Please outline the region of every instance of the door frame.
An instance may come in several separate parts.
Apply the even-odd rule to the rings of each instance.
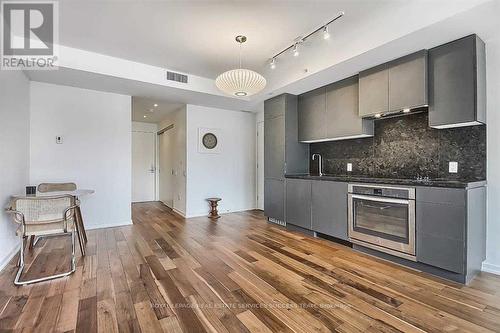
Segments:
[[[166,206],[168,207],[166,204],[161,201],[159,190],[160,188],[160,144],[159,139],[160,141],[160,135],[170,130],[174,129],[175,125],[173,123],[169,125],[156,131],[156,137],[155,141],[156,143],[156,164],[155,162],[157,172],[156,173],[155,185],[156,187],[156,201],[160,201],[161,202]],[[168,208],[174,209],[173,204],[172,202],[172,207]]]
[[[264,191],[262,187],[262,197],[259,201],[259,167],[263,170],[265,161],[262,158],[262,165],[259,165],[259,154],[262,149],[262,156],[264,153],[264,149],[265,149],[264,145],[260,146],[259,143],[259,127],[262,123],[262,130],[264,130],[264,119],[256,121],[256,148],[255,171],[256,169],[255,177],[256,181],[255,186],[255,207],[260,210],[264,210]],[[264,131],[262,131],[261,136],[264,137]],[[264,183],[264,179],[262,179],[262,186]],[[259,202],[261,204],[259,207]]]

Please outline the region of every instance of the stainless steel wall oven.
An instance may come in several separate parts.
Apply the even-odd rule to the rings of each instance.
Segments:
[[[348,184],[348,234],[351,242],[357,244],[415,261],[415,188],[378,185],[356,184]]]

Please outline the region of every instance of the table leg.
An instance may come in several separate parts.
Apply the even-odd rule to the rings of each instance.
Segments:
[[[30,252],[32,249],[33,251],[34,245],[35,236],[31,235],[33,236],[30,236],[29,244],[29,248]]]
[[[82,216],[80,207],[78,206],[76,209],[77,220],[78,220],[79,225],[81,233],[83,236],[85,243],[87,243],[87,237],[84,225]]]

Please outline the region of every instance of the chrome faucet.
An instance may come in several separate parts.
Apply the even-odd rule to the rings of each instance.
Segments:
[[[319,160],[319,176],[323,176],[322,169],[322,156],[319,154],[316,153],[312,155],[312,160],[315,160],[316,158],[316,156]]]

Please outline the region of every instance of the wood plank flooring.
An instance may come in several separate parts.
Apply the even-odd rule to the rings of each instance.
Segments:
[[[133,204],[133,226],[88,231],[87,256],[78,258],[77,272],[68,278],[22,287],[14,287],[15,259],[0,273],[0,331],[37,332],[311,332],[500,332],[500,276],[483,273],[468,286],[449,282],[359,253],[338,244],[301,235],[267,223],[261,212],[256,211],[228,214],[213,222],[206,218],[182,219],[159,203]],[[69,266],[69,239],[61,237],[41,241],[29,255],[29,276],[38,276],[64,270]]]

